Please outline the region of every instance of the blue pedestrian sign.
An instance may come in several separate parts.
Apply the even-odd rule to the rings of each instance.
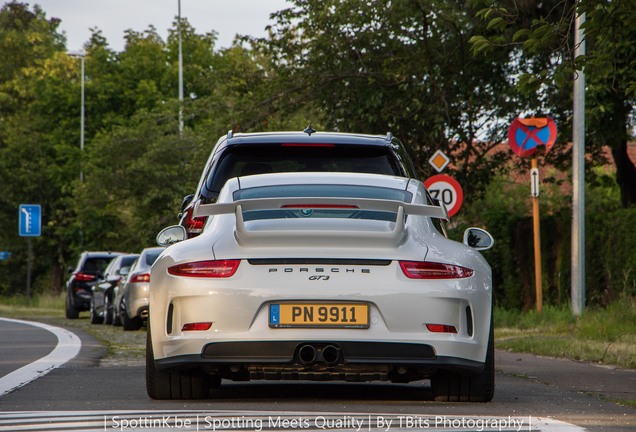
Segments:
[[[21,204],[19,207],[19,235],[29,237],[41,235],[41,206],[38,204]]]

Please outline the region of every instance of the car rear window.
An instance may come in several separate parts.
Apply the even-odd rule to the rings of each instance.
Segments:
[[[389,149],[379,146],[324,144],[305,145],[301,144],[285,143],[266,145],[244,145],[229,147],[219,161],[215,169],[210,170],[213,174],[206,180],[206,189],[210,192],[218,193],[227,180],[234,177],[258,174],[288,172],[350,172],[404,176],[399,164],[394,155]]]
[[[163,251],[164,250],[158,250],[154,251],[150,251],[146,254],[145,258],[145,262],[147,266],[152,266],[158,257]]]
[[[323,197],[356,198],[378,199],[407,202],[411,202],[412,194],[408,191],[396,189],[358,185],[307,184],[300,184],[296,185],[286,185],[266,186],[243,189],[233,192],[234,201],[248,199],[296,197]],[[381,220],[394,222],[396,218],[396,212],[369,210],[362,210],[358,208],[283,208],[281,209],[245,211],[244,220],[291,218],[340,218]],[[309,199],[307,204],[311,204]]]
[[[126,257],[122,258],[122,267],[130,266],[134,263],[137,258],[137,256],[128,256],[130,257]]]
[[[85,261],[82,267],[82,272],[85,273],[96,274],[103,273],[106,268],[111,261],[114,257],[111,258],[107,257],[88,257]]]

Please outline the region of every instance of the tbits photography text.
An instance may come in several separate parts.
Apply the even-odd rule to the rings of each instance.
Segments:
[[[532,417],[469,417],[438,415],[434,416],[424,415],[307,415],[283,416],[243,415],[230,417],[202,412],[185,412],[181,414],[157,414],[137,416],[118,415],[104,416],[104,431],[151,431],[156,430],[195,431],[231,431],[252,432],[275,431],[301,431],[305,432],[318,431],[386,432],[418,431],[423,430],[475,432],[507,431],[511,432],[532,431]]]

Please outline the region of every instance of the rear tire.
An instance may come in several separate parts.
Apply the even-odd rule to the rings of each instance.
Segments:
[[[122,326],[121,316],[120,311],[120,306],[116,303],[114,303],[112,307],[113,320],[112,322],[113,326]]]
[[[65,307],[65,314],[67,319],[75,319],[79,318],[79,310],[75,309],[69,297],[69,295],[66,296]]]
[[[131,318],[129,317],[125,303],[122,298],[121,307],[121,320],[123,327],[124,331],[134,331],[139,330],[142,326],[142,321],[141,317],[137,316]]]
[[[104,299],[104,324],[113,324],[113,315],[112,306],[109,299],[108,295],[106,295]]]
[[[494,396],[495,380],[494,355],[494,340],[493,321],[491,316],[490,331],[484,368],[481,373],[474,375],[463,375],[457,372],[441,371],[431,379],[433,394],[435,400],[445,402],[490,402]]]
[[[153,399],[160,400],[203,399],[208,396],[210,385],[218,387],[220,380],[216,377],[209,377],[201,372],[195,370],[181,371],[164,371],[156,368],[152,346],[151,333],[150,328],[148,325],[146,348],[146,387],[148,396]]]
[[[91,298],[89,312],[90,310],[90,320],[91,324],[102,324],[104,320],[104,317],[99,315],[95,309],[94,297],[92,296]]]

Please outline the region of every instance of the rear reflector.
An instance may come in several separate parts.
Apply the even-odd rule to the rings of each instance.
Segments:
[[[436,324],[426,324],[427,329],[431,332],[438,333],[457,333],[457,331],[455,327],[450,325]]]
[[[400,266],[403,272],[408,278],[417,279],[445,279],[466,278],[472,276],[474,272],[472,269],[466,268],[461,266],[431,262],[407,261],[400,261]]]
[[[284,205],[280,208],[287,208],[310,209],[358,209],[359,207],[355,205],[348,205],[340,204],[342,205],[330,204],[287,204],[289,205]]]
[[[212,322],[198,322],[196,323],[188,323],[183,325],[181,330],[184,331],[205,331],[210,329],[212,325]]]
[[[130,281],[132,283],[149,283],[150,281],[150,274],[148,273],[145,273],[141,274],[137,274],[133,276],[132,277]]]
[[[208,260],[206,261],[202,261],[179,264],[168,268],[168,273],[177,276],[195,277],[208,278],[224,278],[231,277],[236,271],[241,260]]]

